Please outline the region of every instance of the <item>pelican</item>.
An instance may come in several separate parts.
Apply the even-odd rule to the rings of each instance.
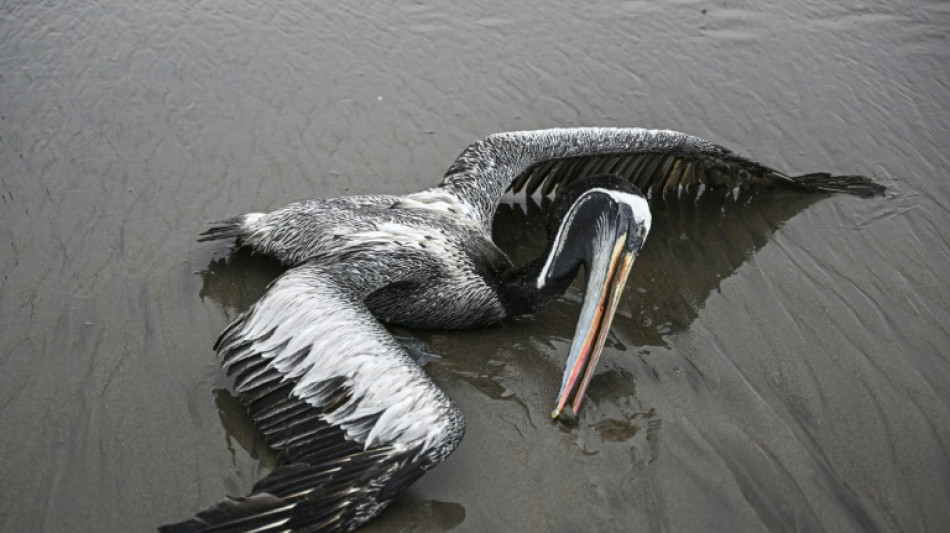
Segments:
[[[270,285],[263,297],[225,329],[214,346],[239,396],[270,447],[279,452],[279,466],[255,485],[250,495],[226,500],[184,522],[163,527],[162,531],[351,531],[380,513],[394,496],[448,456],[459,444],[464,428],[462,412],[425,374],[411,352],[384,328],[383,322],[419,328],[459,329],[494,323],[508,316],[531,312],[565,291],[584,266],[585,294],[552,417],[567,417],[578,411],[599,357],[627,276],[649,233],[651,218],[647,197],[720,188],[772,187],[814,192],[843,192],[865,197],[883,194],[883,187],[861,176],[835,176],[825,173],[790,176],[700,138],[673,131],[632,128],[569,128],[493,134],[465,148],[436,187],[403,196],[371,195],[303,201],[269,213],[251,213],[225,220],[205,232],[199,240],[232,239],[256,252],[275,257],[290,268]],[[492,222],[499,202],[508,190],[558,194],[550,214],[547,246],[536,261],[516,267],[491,240]]]

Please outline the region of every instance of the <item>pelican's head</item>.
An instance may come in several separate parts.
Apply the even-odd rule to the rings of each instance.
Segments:
[[[559,197],[550,222],[551,245],[537,277],[538,292],[563,292],[576,276],[581,265],[585,266],[586,284],[585,295],[555,408],[552,413],[553,419],[577,412],[598,361],[628,274],[650,230],[651,216],[647,202],[642,193],[626,180],[614,175],[600,175],[573,182]]]

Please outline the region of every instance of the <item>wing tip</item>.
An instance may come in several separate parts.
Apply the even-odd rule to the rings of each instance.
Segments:
[[[379,515],[399,492],[412,483],[433,465],[417,457],[417,449],[397,450],[389,446],[356,453],[321,464],[294,463],[281,466],[255,485],[253,494],[240,498],[229,498],[185,521],[161,526],[157,530],[163,533],[190,533],[206,531],[269,531],[273,530],[304,531],[350,531]]]
[[[229,498],[199,513],[192,518],[181,522],[159,526],[158,531],[162,533],[189,533],[226,530],[249,530],[253,528],[271,527],[289,522],[295,504],[267,493],[258,493],[240,498]]]
[[[873,181],[868,177],[860,175],[833,175],[829,173],[821,172],[799,175],[791,178],[793,183],[798,187],[811,191],[841,193],[845,193],[864,198],[868,198],[885,195],[886,187]]]

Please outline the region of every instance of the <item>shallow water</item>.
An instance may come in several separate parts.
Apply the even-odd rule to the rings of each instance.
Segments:
[[[319,6],[309,3],[6,2],[0,8],[0,463],[0,529],[7,531],[146,530],[187,516],[229,494],[243,493],[267,470],[268,456],[231,397],[210,345],[229,319],[252,302],[280,269],[268,261],[193,241],[209,220],[311,197],[376,192],[405,193],[433,185],[466,144],[491,132],[568,125],[635,125],[683,130],[735,148],[781,169],[866,174],[889,187],[885,199],[764,194],[753,198],[670,201],[657,205],[653,231],[633,272],[587,400],[574,426],[548,420],[582,295],[578,287],[537,315],[470,332],[414,332],[442,356],[427,369],[466,413],[467,434],[458,450],[395,502],[367,531],[720,530],[940,531],[950,529],[950,294],[948,152],[950,129],[950,4],[945,2],[713,3],[688,1],[526,5],[469,1],[464,7]],[[526,260],[542,246],[544,218],[535,202],[517,200],[498,215],[498,239],[516,260]]]

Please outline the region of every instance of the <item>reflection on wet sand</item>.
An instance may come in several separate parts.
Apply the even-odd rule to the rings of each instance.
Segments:
[[[693,321],[709,295],[741,265],[766,243],[772,234],[793,216],[825,197],[786,191],[758,191],[735,198],[730,193],[715,191],[696,197],[685,195],[681,198],[654,199],[651,203],[653,224],[648,241],[636,263],[627,284],[627,292],[618,309],[615,323],[624,323],[622,329],[630,334],[636,346],[666,346],[663,336],[687,328]],[[494,239],[516,264],[526,262],[536,256],[544,243],[545,220],[544,207],[530,199],[524,203],[510,203],[500,206],[496,217]],[[564,298],[578,302],[582,296],[578,285]]]
[[[272,469],[278,465],[278,454],[266,444],[263,434],[255,426],[252,419],[238,398],[225,389],[214,389],[213,394],[222,426],[225,430],[227,437],[228,448],[234,462],[235,450],[232,443],[236,443],[253,458],[259,460],[263,466]]]
[[[275,259],[265,256],[255,254],[246,248],[237,248],[224,257],[214,259],[199,274],[202,279],[202,287],[199,294],[202,298],[210,298],[231,314],[244,311],[264,294],[268,284],[286,269]]]
[[[362,533],[370,533],[374,532],[383,533],[403,532],[410,533],[434,533],[448,531],[462,523],[466,516],[465,508],[458,503],[441,501],[421,498],[411,487],[395,498],[384,512],[358,530]]]

